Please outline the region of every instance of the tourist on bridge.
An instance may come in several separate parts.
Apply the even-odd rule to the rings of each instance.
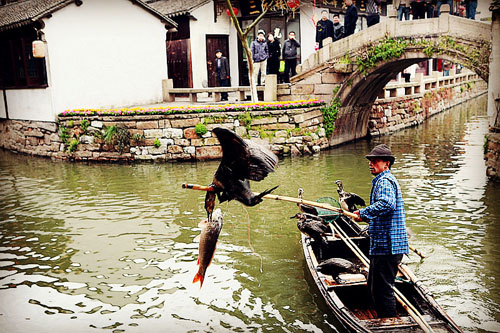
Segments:
[[[323,46],[323,40],[326,38],[330,37],[334,40],[334,29],[333,22],[327,18],[329,13],[328,10],[322,10],[321,15],[321,19],[317,22],[316,27],[316,45],[315,49],[321,49]]]
[[[295,40],[295,32],[290,30],[288,37],[289,37],[284,43],[282,50],[282,56],[285,62],[284,80],[287,84],[291,81],[289,80],[290,76],[290,70],[291,72],[291,76],[297,75],[296,70],[298,53],[297,50],[300,46],[299,42]]]
[[[380,22],[379,7],[381,0],[367,0],[366,5],[366,10],[367,16],[366,18],[368,27],[372,26]]]
[[[412,0],[410,4],[410,6],[412,10],[413,15],[413,19],[425,19],[425,4],[424,0]]]
[[[272,33],[269,33],[268,36],[268,42],[267,40],[268,50],[269,54],[267,68],[268,68],[268,74],[273,74],[278,75],[279,73],[279,65],[281,54],[281,46],[279,42]]]
[[[215,63],[218,86],[223,87],[230,87],[230,71],[227,57],[222,56],[221,50],[217,49],[216,52],[216,59]],[[221,92],[221,101],[228,101],[228,92]]]
[[[397,16],[399,21],[402,21],[403,15],[404,15],[406,21],[410,20],[409,19],[410,5],[410,0],[394,0],[393,5],[394,7],[397,11]]]
[[[339,40],[343,38],[345,33],[344,28],[344,27],[340,22],[339,14],[334,14],[333,19],[334,34],[333,35],[333,41],[335,41]]]
[[[346,37],[354,33],[355,30],[358,17],[358,11],[352,0],[345,0],[345,4],[347,8],[344,18],[344,22],[345,34]]]
[[[435,0],[426,0],[425,3],[425,9],[427,17],[428,18],[433,18],[434,16],[434,12],[435,6],[434,6],[436,2]]]
[[[268,48],[265,38],[265,34],[263,30],[258,30],[258,38],[252,42],[251,46],[251,50],[253,62],[253,81],[258,84],[258,75],[260,71],[262,85],[266,84],[265,83],[265,77],[267,69],[267,59],[269,55]]]
[[[367,221],[370,238],[370,264],[367,285],[379,318],[390,317],[397,317],[396,304],[393,288],[398,270],[398,266],[402,259],[403,255],[409,252],[408,238],[406,230],[406,221],[404,205],[400,185],[390,170],[395,158],[387,145],[382,144],[375,147],[366,157],[369,161],[370,172],[376,177],[372,180],[372,188],[370,198],[370,205],[354,212],[358,217],[356,221]]]
[[[467,0],[465,1],[466,13],[466,18],[475,20],[475,16],[478,3],[478,1],[476,0]]]

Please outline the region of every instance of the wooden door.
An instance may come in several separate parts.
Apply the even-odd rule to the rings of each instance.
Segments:
[[[166,42],[168,75],[172,79],[175,88],[192,88],[192,77],[191,62],[190,39],[181,39],[177,40],[171,40]]]
[[[215,62],[216,57],[215,52],[218,49],[222,51],[222,55],[229,59],[228,35],[206,35],[206,55],[207,69],[208,87],[216,87],[217,85],[216,71]]]

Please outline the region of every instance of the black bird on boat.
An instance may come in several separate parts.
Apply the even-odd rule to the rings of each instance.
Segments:
[[[323,261],[317,266],[317,270],[325,274],[330,275],[335,278],[342,273],[360,273],[361,271],[359,266],[355,264],[348,260],[341,258],[330,258]]]
[[[313,239],[317,242],[321,243],[326,246],[328,246],[328,242],[327,242],[325,234],[331,232],[331,231],[327,224],[320,218],[311,215],[306,213],[299,213],[291,218],[298,218],[297,225],[298,229],[303,233],[307,235]]]
[[[334,183],[336,183],[338,188],[337,190],[339,197],[339,201],[341,206],[343,210],[347,211],[352,212],[356,211],[357,209],[356,205],[364,206],[366,205],[364,200],[358,195],[354,193],[345,192],[343,186],[342,181],[338,180]]]
[[[278,186],[272,188],[264,191],[258,195],[254,195],[250,188],[249,180],[260,181],[276,168],[278,161],[277,156],[270,150],[249,140],[245,140],[240,137],[234,132],[228,129],[219,127],[220,128],[214,128],[212,132],[216,135],[222,148],[222,159],[220,165],[216,171],[211,186],[214,191],[208,191],[205,200],[205,208],[210,220],[215,204],[215,199],[216,195],[221,203],[235,199],[247,206],[254,206],[258,204],[262,201],[262,197],[276,189]]]

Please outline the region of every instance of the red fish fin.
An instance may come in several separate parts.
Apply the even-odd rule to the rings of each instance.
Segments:
[[[199,271],[195,276],[192,283],[196,283],[196,282],[200,281],[200,290],[201,288],[203,283],[204,277],[203,275],[199,274]]]

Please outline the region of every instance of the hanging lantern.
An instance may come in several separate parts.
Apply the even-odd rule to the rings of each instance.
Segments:
[[[287,0],[287,4],[289,8],[290,7],[293,11],[294,10],[299,7],[300,3],[300,0]]]
[[[233,7],[233,11],[236,17],[237,14],[238,16],[238,12],[239,12],[237,8],[235,7]],[[231,16],[229,8],[228,10],[227,8],[226,12],[228,16]]]
[[[36,40],[32,42],[32,47],[33,57],[36,58],[44,58],[45,56],[45,45],[43,41],[39,40]]]

